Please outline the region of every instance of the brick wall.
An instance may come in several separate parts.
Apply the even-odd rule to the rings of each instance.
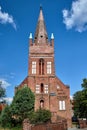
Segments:
[[[78,122],[80,128],[87,128],[87,120],[85,119],[86,120],[79,119]]]
[[[34,125],[30,124],[28,119],[25,119],[23,123],[23,130],[50,130],[48,129],[55,130],[67,130],[67,124],[66,120],[63,120],[56,123],[52,123],[42,124]]]

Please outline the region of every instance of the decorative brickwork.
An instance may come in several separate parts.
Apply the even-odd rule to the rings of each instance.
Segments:
[[[28,75],[23,82],[19,85],[18,90],[26,84],[34,92],[35,96],[35,110],[36,110],[43,107],[45,109],[49,109],[52,113],[52,122],[57,122],[57,117],[59,116],[63,118],[67,119],[68,128],[69,127],[71,127],[71,121],[70,102],[70,90],[68,86],[63,84],[63,82],[55,75],[55,71],[54,54],[54,37],[52,32],[51,40],[49,43],[48,38],[45,25],[44,23],[44,19],[42,11],[42,9],[40,9],[40,13],[36,30],[34,39],[34,43],[32,37],[32,36],[30,33],[29,48],[29,60]]]

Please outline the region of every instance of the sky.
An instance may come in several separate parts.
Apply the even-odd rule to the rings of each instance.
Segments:
[[[40,9],[40,5],[42,5],[45,22],[48,35],[50,42],[51,33],[53,33],[55,38],[54,37],[55,45],[55,68],[57,77],[65,84],[69,85],[70,87],[70,94],[71,96],[77,91],[81,90],[81,85],[83,78],[87,78],[87,0],[55,0],[25,0],[0,0],[0,81],[2,81],[2,85],[5,89],[6,87],[6,92],[7,98],[11,99],[14,95],[14,88],[22,82],[27,75],[28,73],[28,66],[29,34],[31,33],[34,35],[36,28],[38,18]]]

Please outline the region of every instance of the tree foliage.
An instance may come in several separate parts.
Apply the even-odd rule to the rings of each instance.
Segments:
[[[8,105],[4,108],[6,109],[3,109],[3,110],[0,117],[0,123],[5,129],[5,127],[9,127],[11,124],[11,118],[10,107]]]
[[[27,118],[29,114],[33,111],[34,111],[34,102],[35,98],[33,92],[27,87],[25,87],[17,91],[13,99],[13,101],[10,107],[11,107],[11,113],[13,118],[21,122],[26,118]]]
[[[32,112],[30,116],[29,115],[29,119],[32,124],[36,124],[45,123],[51,120],[51,112],[48,110],[42,109],[37,110],[36,112]]]
[[[22,121],[29,116],[30,113],[34,111],[34,102],[35,98],[33,93],[29,88],[24,86],[25,87],[17,91],[14,97],[11,105],[9,107],[8,104],[2,112],[0,118],[0,122],[3,127],[8,127],[12,126],[14,127],[22,124]]]
[[[0,80],[0,98],[1,100],[4,96],[5,98],[5,90],[2,86],[2,82]]]
[[[74,94],[74,112],[75,116],[79,117],[80,118],[87,118],[87,79],[85,79],[87,78],[83,79],[83,83],[81,84],[83,89],[81,90],[83,91],[79,91]]]
[[[0,106],[2,103],[6,103],[6,102],[4,98],[6,96],[5,92],[6,93],[5,89],[2,87],[2,82],[0,80]],[[1,106],[0,113],[1,115],[2,108]]]
[[[83,89],[87,89],[87,79],[85,77],[83,80],[83,83],[81,84]]]
[[[16,126],[23,123],[22,122],[22,121],[27,118],[31,121],[30,122],[34,124],[43,123],[50,121],[51,117],[51,112],[48,110],[40,109],[35,112],[34,109],[34,107],[35,97],[33,93],[30,89],[30,88],[24,86],[24,87],[18,90],[17,91],[10,106],[6,106],[4,110],[2,112],[1,116],[0,121],[2,125],[3,126]],[[5,122],[5,125],[4,124]]]

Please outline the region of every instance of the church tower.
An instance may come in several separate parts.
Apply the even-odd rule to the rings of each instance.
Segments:
[[[35,102],[35,110],[41,108],[39,107],[43,108],[42,107],[46,109],[50,109],[50,106],[49,101],[50,103],[49,94],[51,88],[50,87],[50,78],[55,77],[54,62],[54,42],[53,33],[52,36],[51,42],[48,41],[48,37],[43,16],[42,9],[43,8],[40,8],[40,12],[37,25],[35,34],[34,38],[34,42],[33,42],[31,34],[30,35],[29,55],[29,68],[28,73],[30,80],[29,82],[32,82],[33,79],[33,86],[29,86],[34,88],[31,88],[35,94],[36,99]]]
[[[20,84],[19,88],[23,87],[25,83],[34,93],[35,95],[35,110],[40,109],[38,108],[50,110],[52,114],[52,122],[56,122],[59,117],[64,118],[68,119],[67,120],[68,127],[71,127],[71,122],[70,103],[70,97],[69,88],[68,86],[63,84],[61,80],[55,75],[55,71],[54,54],[54,36],[52,32],[51,36],[51,40],[49,42],[44,19],[42,9],[41,7],[40,10],[38,21],[34,38],[32,37],[32,33],[30,33],[29,40],[29,58],[28,65],[29,63],[28,70],[28,75],[26,79]]]

